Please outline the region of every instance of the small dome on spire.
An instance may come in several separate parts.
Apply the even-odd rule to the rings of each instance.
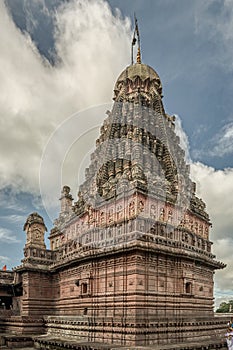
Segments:
[[[160,78],[156,71],[151,67],[148,65],[140,63],[136,63],[127,67],[120,75],[117,80],[115,86],[116,87],[119,82],[122,82],[127,80],[128,79],[134,82],[137,77],[139,77],[144,82],[147,78],[151,81],[155,80],[161,84]]]
[[[121,101],[123,93],[125,97],[123,99],[136,91],[139,91],[140,86],[140,93],[144,92],[148,94],[152,90],[148,87],[153,86],[153,89],[157,95],[161,100],[162,96],[162,86],[160,78],[156,71],[148,65],[136,62],[138,63],[129,66],[121,73],[116,82],[114,89],[114,101]]]

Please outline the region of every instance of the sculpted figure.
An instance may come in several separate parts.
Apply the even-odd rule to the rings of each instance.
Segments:
[[[144,209],[144,202],[141,200],[138,205],[138,209],[139,213],[143,211]]]
[[[160,212],[160,221],[164,221],[165,217],[165,211],[163,207]]]
[[[134,216],[135,214],[135,202],[131,202],[129,205],[129,216]]]
[[[152,204],[150,208],[150,217],[154,219],[156,218],[156,210],[155,205]]]
[[[169,209],[168,216],[168,222],[172,223],[173,219],[172,211],[170,210]]]

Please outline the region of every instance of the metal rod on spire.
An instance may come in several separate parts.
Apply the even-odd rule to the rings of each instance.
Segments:
[[[138,46],[137,59],[137,63],[141,63],[141,58],[140,41],[140,37],[138,25],[136,15],[135,17],[135,13],[134,16],[135,28],[134,30],[132,42],[131,49],[131,64],[133,65],[134,62],[133,57],[133,47],[138,41]]]
[[[133,40],[132,38],[131,52],[131,63],[133,66],[133,47],[136,43],[137,40],[135,36],[135,31],[134,29]]]

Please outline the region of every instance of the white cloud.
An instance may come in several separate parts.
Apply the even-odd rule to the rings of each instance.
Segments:
[[[213,141],[211,142],[215,144],[214,145],[212,149],[210,149],[209,153],[211,156],[215,156],[222,157],[226,155],[229,155],[233,153],[233,123],[231,122],[227,124],[216,134]]]
[[[25,217],[26,216],[22,215],[10,214],[12,215],[7,215],[3,216],[5,215],[0,216],[1,221],[2,220],[6,220],[7,222],[19,224],[20,223],[24,223],[25,219]]]
[[[223,237],[232,237],[233,217],[233,196],[230,194],[233,193],[233,169],[217,170],[212,167],[207,166],[198,162],[191,165],[191,173],[192,177],[197,184],[197,192],[200,197],[202,197],[207,204],[207,209],[210,214],[210,218],[213,224],[212,237],[214,239],[220,239]]]
[[[228,266],[224,269],[216,272],[215,279],[216,285],[216,289],[220,295],[223,293],[228,293],[224,300],[228,300],[232,298],[230,295],[233,289],[233,282],[232,278],[233,262],[232,256],[233,248],[233,195],[233,169],[216,170],[216,169],[199,162],[191,162],[191,179],[196,182],[197,195],[204,200],[213,226],[210,233],[210,238],[213,242],[213,252],[216,256],[216,259],[224,262]],[[189,154],[189,143],[186,135],[182,128],[182,125],[179,118],[177,118],[177,133],[180,138],[181,147]],[[224,128],[225,132],[226,138],[231,137],[232,133],[232,128]],[[216,149],[220,147],[221,141],[223,147],[224,140],[220,141],[216,137]],[[222,300],[222,296],[219,296],[215,303],[219,304]]]
[[[210,234],[210,240],[214,241],[213,251],[217,259],[227,264],[226,268],[216,273],[216,285],[219,291],[233,291],[233,282],[232,278],[233,262],[232,256],[233,248],[233,237],[232,233],[233,229],[233,169],[216,170],[212,167],[210,167],[198,162],[191,164],[191,177],[197,184],[197,193],[205,202],[207,206],[207,212],[209,213],[211,221],[214,224]]]
[[[1,153],[0,176],[0,189],[11,184],[18,191],[23,190],[39,194],[39,169],[42,152],[48,138],[55,127],[75,111],[110,100],[115,79],[122,69],[129,63],[130,47],[130,24],[129,20],[121,18],[120,14],[113,15],[108,4],[102,0],[91,1],[75,0],[64,4],[57,12],[55,17],[56,25],[56,45],[58,60],[56,65],[52,66],[41,57],[36,48],[28,36],[22,34],[15,26],[8,14],[3,2],[0,3],[0,21],[4,29],[0,33],[0,117],[0,145]]]
[[[26,205],[23,204],[17,196],[15,192],[11,191],[5,191],[4,189],[0,191],[0,210],[8,211],[18,213],[25,213],[25,212],[27,209]]]
[[[224,302],[230,302],[228,301],[233,300],[233,296],[231,292],[228,291],[228,292],[223,293],[222,291],[221,295],[216,294],[215,297],[215,309],[217,309],[223,301]]]
[[[197,158],[202,159],[203,155],[211,157],[218,157],[230,156],[233,152],[233,123],[232,121],[225,124],[208,142],[207,140],[207,144],[204,149],[198,148],[192,151],[192,154]]]
[[[12,243],[16,243],[20,242],[17,238],[13,233],[12,231],[6,228],[0,227],[0,242],[11,244]]]

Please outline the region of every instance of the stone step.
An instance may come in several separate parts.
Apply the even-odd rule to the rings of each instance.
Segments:
[[[45,350],[43,349],[58,350],[72,349],[77,350],[227,350],[227,348],[225,340],[217,339],[212,339],[208,341],[193,342],[187,343],[173,344],[161,345],[139,346],[124,346],[109,344],[94,343],[64,339],[60,339],[49,337],[42,337],[40,338],[35,338],[35,348],[38,349]]]

